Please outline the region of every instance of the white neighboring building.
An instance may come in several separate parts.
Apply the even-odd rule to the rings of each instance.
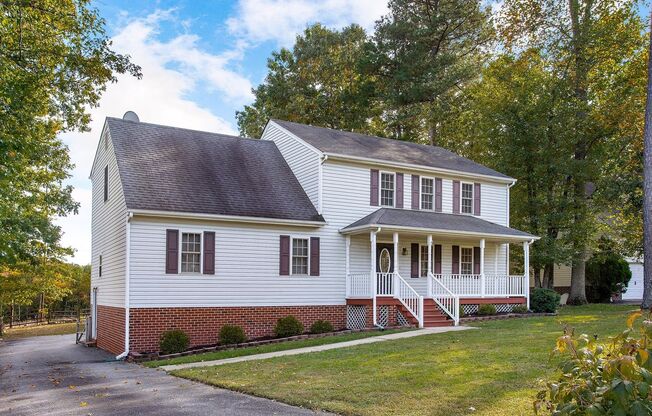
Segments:
[[[192,346],[215,344],[219,329],[225,324],[241,325],[249,338],[270,336],[278,318],[294,314],[308,329],[315,320],[326,319],[339,329],[408,324],[424,327],[458,324],[460,306],[470,312],[482,303],[493,303],[503,312],[529,301],[528,273],[511,274],[509,269],[508,244],[523,245],[527,266],[529,246],[537,237],[509,227],[509,189],[516,180],[444,149],[271,119],[260,140],[256,140],[107,117],[91,173],[93,189],[92,232],[92,314],[98,347],[117,353],[157,351],[161,332],[180,328],[190,336]]]

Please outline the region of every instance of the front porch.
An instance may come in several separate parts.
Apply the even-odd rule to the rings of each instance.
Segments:
[[[371,308],[373,325],[379,325],[378,306],[395,305],[412,324],[419,327],[454,325],[459,324],[460,306],[468,313],[477,310],[478,305],[486,303],[496,304],[498,311],[509,311],[513,305],[524,304],[529,307],[529,246],[531,238],[487,234],[476,237],[453,232],[437,233],[426,230],[400,230],[395,227],[379,227],[375,229],[346,233],[346,296],[348,305],[364,305]],[[524,271],[520,273],[509,273],[509,244],[522,244],[525,255]]]

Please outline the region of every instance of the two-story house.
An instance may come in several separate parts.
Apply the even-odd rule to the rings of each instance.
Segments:
[[[92,332],[99,347],[121,355],[131,351],[156,351],[162,331],[179,328],[189,334],[192,345],[215,344],[220,326],[228,323],[242,326],[250,338],[270,336],[278,318],[293,314],[306,325],[323,318],[339,329],[408,324],[422,327],[458,324],[460,307],[470,313],[483,303],[493,303],[503,311],[528,302],[528,273],[510,275],[508,244],[523,244],[527,272],[528,246],[536,237],[509,227],[509,190],[516,180],[444,149],[271,119],[259,140],[139,122],[133,115],[127,119],[106,118],[91,173],[93,189],[92,238]]]

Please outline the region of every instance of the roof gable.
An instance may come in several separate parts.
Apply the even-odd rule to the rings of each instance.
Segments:
[[[508,176],[456,154],[441,147],[425,145],[349,132],[273,119],[272,121],[315,148],[325,153],[412,165],[416,167],[423,167],[456,171],[476,175],[489,176],[508,180],[513,178]]]
[[[323,221],[274,143],[219,134],[112,118],[107,118],[107,124],[115,150],[127,208],[133,209],[256,217],[306,221]]]

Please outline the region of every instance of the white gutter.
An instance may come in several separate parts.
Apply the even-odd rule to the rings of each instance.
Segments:
[[[532,236],[518,236],[502,234],[498,234],[482,233],[466,231],[441,229],[415,227],[407,226],[395,226],[386,224],[382,226],[385,230],[390,231],[394,230],[399,231],[412,231],[428,233],[438,233],[474,237],[494,237],[516,241],[534,241],[540,239],[540,237]],[[347,229],[340,229],[339,232],[345,235],[367,230],[371,231],[376,228],[380,231],[381,225],[375,224],[369,224]]]
[[[128,215],[126,225],[126,239],[125,262],[125,326],[125,330],[124,334],[125,338],[124,352],[117,356],[116,355],[116,360],[120,360],[126,358],[129,353],[130,345],[129,341],[130,335],[130,230],[131,220],[133,217],[133,212],[128,212]]]
[[[303,220],[281,219],[258,217],[211,214],[193,213],[168,211],[133,209],[131,211],[133,215],[141,216],[175,218],[201,220],[208,220],[230,222],[255,223],[277,225],[287,225],[311,227],[320,227],[328,224],[326,222],[318,221]]]
[[[329,153],[323,153],[334,160],[355,161],[367,164],[387,166],[402,168],[410,170],[424,171],[434,173],[439,173],[454,176],[474,179],[479,179],[501,183],[508,184],[516,182],[514,178],[502,177],[482,174],[478,174],[443,168],[439,168],[427,166],[390,161],[363,157]]]

